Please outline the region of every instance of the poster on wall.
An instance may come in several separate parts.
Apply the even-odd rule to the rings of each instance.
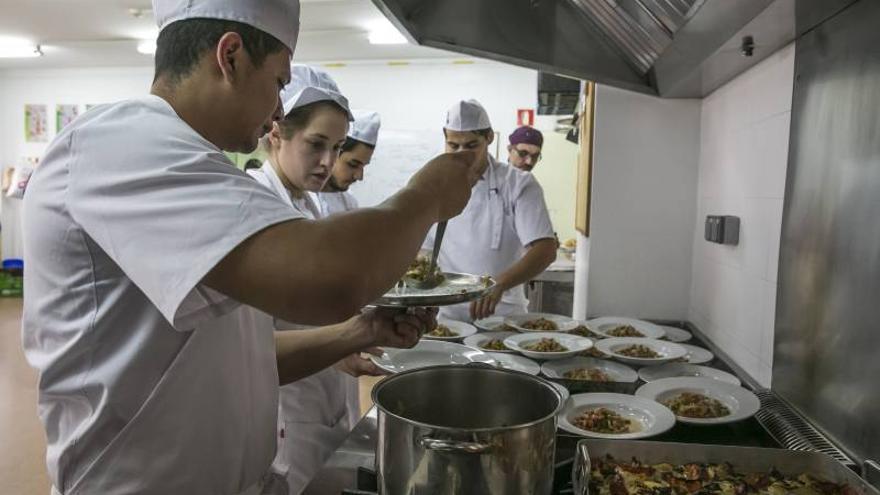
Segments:
[[[79,109],[78,105],[72,105],[60,104],[56,106],[56,131],[60,133],[62,129],[72,122],[79,114]]]
[[[25,138],[26,142],[48,142],[48,110],[46,105],[28,104],[25,107]]]

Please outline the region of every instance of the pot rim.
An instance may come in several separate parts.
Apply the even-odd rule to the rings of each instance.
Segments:
[[[371,393],[371,398],[374,404],[381,413],[402,421],[408,424],[428,429],[447,432],[489,433],[524,429],[532,427],[557,417],[565,405],[564,397],[550,381],[544,378],[515,370],[483,367],[476,367],[472,365],[436,365],[402,372],[388,377],[379,382],[373,389]],[[451,427],[434,425],[406,418],[388,410],[379,402],[377,397],[382,388],[397,377],[420,372],[437,369],[477,369],[485,371],[515,374],[537,381],[551,390],[558,399],[558,403],[552,412],[545,416],[527,423],[500,427],[474,428]]]

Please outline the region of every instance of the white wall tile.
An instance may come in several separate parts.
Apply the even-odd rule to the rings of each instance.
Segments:
[[[753,139],[751,145],[756,151],[756,155],[751,163],[754,171],[747,189],[749,195],[755,197],[780,199],[784,197],[788,157],[788,143],[790,132],[790,110],[755,123],[752,129]]]
[[[781,237],[781,231],[784,200],[780,199],[772,200],[766,202],[767,209],[764,213],[769,219],[769,242],[767,262],[764,278],[768,281],[777,282]]]

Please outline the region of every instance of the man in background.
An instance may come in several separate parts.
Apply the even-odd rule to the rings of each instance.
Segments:
[[[514,167],[525,172],[531,172],[541,158],[541,152],[543,144],[543,136],[541,132],[529,126],[521,126],[514,131],[509,137],[509,146],[508,144],[509,157],[508,162]]]

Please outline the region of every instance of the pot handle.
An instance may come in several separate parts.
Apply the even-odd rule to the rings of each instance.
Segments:
[[[427,437],[423,437],[420,441],[420,444],[424,449],[442,452],[453,452],[475,454],[482,454],[491,450],[491,445],[474,442],[467,442],[448,440],[435,439]]]
[[[586,441],[580,440],[577,445],[572,471],[572,482],[573,490],[575,495],[589,495],[589,483],[591,472],[591,463]]]

